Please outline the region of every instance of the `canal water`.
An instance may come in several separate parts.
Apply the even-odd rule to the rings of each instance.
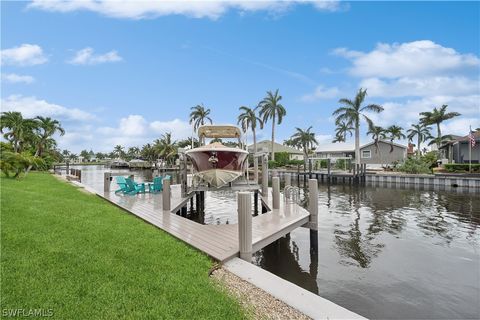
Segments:
[[[397,319],[475,319],[480,317],[480,194],[469,190],[446,191],[389,186],[367,186],[333,185],[319,184],[319,217],[318,240],[310,238],[310,230],[300,227],[286,237],[266,247],[254,255],[255,264],[283,278],[368,318]],[[205,224],[237,223],[235,194],[227,192],[208,192],[206,199]],[[83,167],[82,178],[85,183],[99,185],[103,180],[103,168]],[[149,173],[135,172],[136,180],[149,180]],[[129,174],[128,169],[117,172]]]

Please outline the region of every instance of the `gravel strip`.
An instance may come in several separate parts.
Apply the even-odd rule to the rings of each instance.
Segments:
[[[234,296],[254,319],[312,319],[269,294],[261,289],[231,273],[223,268],[220,268],[212,272],[212,277],[216,280]]]

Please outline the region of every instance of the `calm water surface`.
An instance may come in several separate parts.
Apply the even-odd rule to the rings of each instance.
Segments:
[[[351,310],[369,318],[410,319],[468,319],[480,317],[480,193],[425,190],[382,186],[357,187],[319,184],[319,219],[318,240],[310,237],[310,229],[299,228],[286,237],[257,252],[254,257],[254,263],[279,276]],[[206,198],[205,224],[237,223],[235,194],[227,192],[209,192]],[[103,186],[103,169],[99,167],[89,167],[81,173],[85,184]],[[137,180],[150,180],[150,172],[134,172]],[[129,170],[117,170],[116,172],[128,174]]]

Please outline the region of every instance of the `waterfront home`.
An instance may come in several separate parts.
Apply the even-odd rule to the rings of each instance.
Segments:
[[[461,137],[456,137],[452,140],[443,144],[440,148],[441,157],[447,160],[448,163],[469,163],[470,159],[469,152],[469,145],[470,139],[468,135]],[[479,163],[480,159],[480,130],[476,130],[473,134],[475,141],[475,146],[471,150],[471,163]]]
[[[360,146],[360,162],[367,165],[368,168],[380,168],[383,166],[404,160],[407,156],[407,147],[403,145],[381,140],[378,143],[378,149],[373,141]],[[334,163],[337,159],[346,158],[355,158],[355,148],[354,143],[331,143],[333,144],[319,146],[315,152],[317,158],[331,159]]]
[[[303,152],[300,150],[287,146],[274,142],[274,151],[275,153],[284,152],[289,154],[289,160],[303,160]],[[257,142],[257,152],[267,153],[271,153],[271,140],[262,140],[264,141]],[[254,151],[254,146],[253,144],[248,146],[248,151],[251,153],[255,152]]]

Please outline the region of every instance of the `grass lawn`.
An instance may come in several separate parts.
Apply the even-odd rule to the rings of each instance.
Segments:
[[[169,235],[93,195],[86,194],[46,173],[33,173],[19,181],[0,177],[1,207],[1,310],[10,309],[53,309],[55,319],[112,319],[116,318],[139,319],[195,319],[199,318],[220,319],[246,318],[240,305],[207,276],[212,263],[208,257]]]

